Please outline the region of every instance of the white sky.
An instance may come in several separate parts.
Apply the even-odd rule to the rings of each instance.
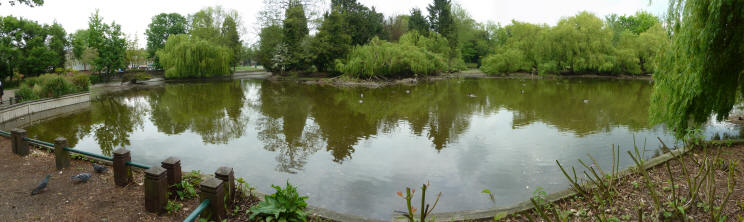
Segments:
[[[247,32],[241,39],[254,43],[257,39],[256,15],[263,7],[263,0],[124,0],[45,0],[45,4],[41,7],[32,8],[25,6],[10,7],[6,0],[0,0],[3,4],[0,8],[0,16],[11,15],[50,24],[55,20],[65,27],[68,33],[87,28],[88,17],[98,8],[106,23],[114,21],[121,25],[124,33],[138,36],[140,45],[144,47],[145,43],[144,33],[153,16],[163,12],[176,12],[185,16],[206,7],[220,5],[224,8],[237,10],[243,19]],[[453,0],[461,5],[479,22],[493,21],[505,25],[510,23],[512,19],[525,22],[555,24],[560,18],[574,15],[581,11],[589,11],[603,18],[607,14],[615,13],[621,15],[632,14],[640,10],[646,10],[658,16],[664,15],[667,8],[668,0]],[[357,0],[368,7],[373,6],[387,16],[398,14],[408,14],[411,8],[417,7],[425,11],[425,7],[433,0]],[[326,5],[330,5],[330,0],[324,0]]]

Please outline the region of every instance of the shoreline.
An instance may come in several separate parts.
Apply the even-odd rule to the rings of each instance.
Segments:
[[[360,87],[375,88],[394,85],[415,85],[424,82],[431,82],[435,81],[459,78],[484,79],[549,79],[553,80],[558,79],[606,79],[629,80],[642,80],[653,81],[653,77],[649,74],[641,75],[611,75],[589,74],[567,75],[536,75],[520,72],[501,75],[489,75],[478,70],[467,70],[461,72],[414,78],[390,79],[360,79],[343,76],[329,77],[288,77],[271,74],[265,78],[271,81],[295,81],[309,85],[326,85],[338,87]]]

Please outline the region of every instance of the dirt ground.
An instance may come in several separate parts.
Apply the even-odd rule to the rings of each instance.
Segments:
[[[644,214],[643,221],[650,221],[657,219],[664,221],[678,221],[682,219],[665,217],[662,210],[659,215],[652,215],[654,202],[640,174],[635,173],[620,179],[617,188],[617,194],[614,198],[614,202],[609,208],[604,210],[609,219],[613,217],[625,221],[639,221],[639,208]],[[737,145],[729,147],[722,146],[720,156],[723,160],[714,172],[715,176],[715,187],[715,191],[714,206],[721,206],[729,187],[727,166],[733,161],[738,163],[735,168],[733,192],[721,213],[726,216],[725,221],[744,221],[744,173],[744,145]],[[665,205],[672,199],[672,187],[677,187],[674,191],[680,196],[686,196],[689,186],[682,170],[682,164],[676,160],[669,161],[670,171],[666,167],[664,163],[648,170],[649,176],[653,182],[661,203]],[[595,201],[578,196],[558,201],[553,206],[569,214],[569,221],[598,221],[595,217],[598,213]],[[690,206],[686,211],[687,219],[694,221],[712,221],[708,202],[709,192],[703,190],[710,180],[705,180],[699,194],[699,201],[686,201]],[[705,157],[713,157],[717,151],[717,147],[707,149],[707,155],[701,148],[697,148],[684,155],[686,169],[692,176],[696,175]],[[542,220],[540,216],[532,210],[527,211],[505,217],[502,221],[529,221],[528,216],[538,221]],[[666,207],[667,212],[672,213],[671,207]],[[670,178],[674,177],[674,186],[672,186]],[[578,173],[582,172],[577,168]]]
[[[143,172],[134,170],[134,183],[124,187],[114,186],[112,169],[102,174],[94,173],[90,163],[85,161],[71,161],[71,167],[62,171],[56,171],[53,154],[37,149],[31,149],[31,154],[25,157],[12,154],[10,140],[4,137],[0,137],[0,176],[5,182],[0,188],[0,221],[182,221],[196,206],[198,200],[192,200],[184,203],[184,209],[174,214],[167,214],[159,215],[147,212],[144,207],[144,199]],[[47,174],[52,175],[46,190],[40,194],[31,196],[30,193]],[[92,178],[86,183],[74,184],[70,177],[85,172],[93,174]]]

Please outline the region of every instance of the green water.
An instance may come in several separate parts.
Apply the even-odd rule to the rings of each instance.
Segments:
[[[199,83],[171,83],[166,85],[104,94],[91,103],[90,108],[65,116],[46,121],[27,128],[29,136],[49,141],[58,136],[65,136],[75,148],[110,155],[113,149],[125,147],[131,150],[133,160],[149,164],[157,164],[169,156],[180,157],[185,170],[199,170],[210,173],[222,165],[234,167],[237,177],[242,177],[260,191],[269,192],[271,184],[282,184],[288,179],[309,197],[310,204],[341,212],[388,220],[395,210],[402,210],[404,202],[394,193],[430,181],[432,192],[444,192],[436,212],[478,209],[507,205],[526,200],[539,185],[549,192],[567,188],[567,182],[555,165],[555,159],[571,164],[590,153],[609,168],[612,144],[620,145],[623,153],[633,146],[634,136],[641,146],[645,139],[649,158],[659,146],[657,136],[672,146],[676,141],[663,126],[649,127],[647,109],[652,88],[650,81],[609,80],[453,79],[409,86],[400,85],[377,88],[345,88],[263,80],[241,80]],[[496,196],[495,203],[479,191],[489,188]],[[623,155],[621,166],[629,166],[632,162]]]

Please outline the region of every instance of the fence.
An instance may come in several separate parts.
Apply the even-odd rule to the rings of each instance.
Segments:
[[[126,186],[132,182],[132,167],[140,168],[145,170],[144,180],[145,204],[146,211],[158,213],[163,212],[168,201],[168,192],[174,185],[182,180],[180,160],[174,157],[170,157],[161,162],[161,166],[151,166],[131,161],[130,151],[123,148],[115,150],[112,157],[70,148],[65,138],[59,137],[52,143],[26,137],[26,131],[22,129],[14,129],[9,133],[0,130],[0,136],[10,138],[13,153],[22,156],[29,155],[29,145],[41,146],[53,150],[57,169],[61,170],[70,166],[70,152],[94,158],[111,162],[113,167],[114,181],[117,186]],[[233,206],[235,199],[234,171],[229,167],[220,167],[215,173],[215,177],[208,178],[200,184],[200,204],[183,222],[191,222],[195,220],[201,215],[209,219],[219,221],[226,218],[226,210]]]

